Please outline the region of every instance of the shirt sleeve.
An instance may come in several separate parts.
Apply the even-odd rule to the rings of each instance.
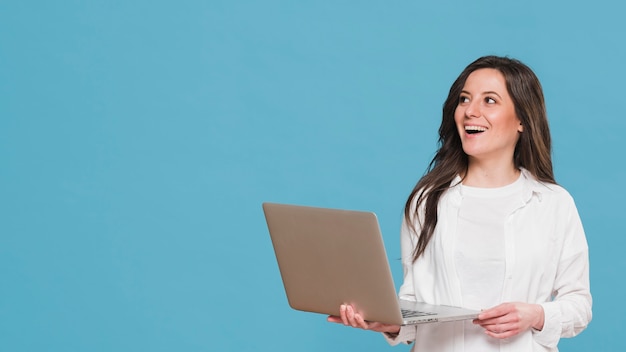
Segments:
[[[410,228],[406,221],[403,218],[401,230],[401,239],[400,243],[401,247],[401,259],[403,270],[403,283],[399,290],[399,298],[404,300],[415,301],[415,290],[413,280],[413,252],[417,242],[417,237],[414,232],[414,230]]]
[[[563,228],[564,234],[556,276],[553,288],[553,300],[542,304],[545,316],[543,329],[539,331],[533,331],[534,339],[539,343],[548,347],[556,347],[561,337],[573,337],[586,328],[592,317],[592,299],[590,291],[588,248],[582,224],[572,198],[568,197],[568,204],[563,207],[566,211]]]
[[[401,252],[403,271],[403,283],[400,288],[399,293],[399,298],[405,300],[416,301],[413,283],[413,263],[412,256],[415,245],[416,237],[407,224],[407,222],[403,218],[401,230]],[[407,325],[401,327],[400,331],[397,335],[393,335],[385,333],[382,334],[390,345],[397,345],[403,343],[408,344],[415,340],[417,329],[417,325]]]

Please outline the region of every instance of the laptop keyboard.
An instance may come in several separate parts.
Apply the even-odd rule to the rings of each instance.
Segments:
[[[436,313],[428,312],[417,311],[404,309],[401,309],[402,316],[405,318],[409,318],[425,316],[436,315]]]

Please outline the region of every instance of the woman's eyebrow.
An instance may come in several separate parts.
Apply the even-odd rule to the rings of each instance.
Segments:
[[[495,95],[499,98],[502,99],[502,98],[497,92],[493,91],[485,91],[480,94],[482,95]],[[461,94],[472,95],[469,91],[463,90],[462,89]]]
[[[495,95],[499,98],[502,99],[502,98],[497,92],[493,91],[486,91],[481,94],[486,95]]]

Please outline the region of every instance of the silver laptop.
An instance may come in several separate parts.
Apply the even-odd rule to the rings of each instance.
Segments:
[[[476,318],[479,312],[458,307],[431,305],[424,303],[398,300],[376,215],[372,212],[333,209],[263,202],[263,208],[289,305],[296,310],[339,316],[340,305],[346,303],[353,305],[363,316],[365,320],[400,325],[470,319]]]

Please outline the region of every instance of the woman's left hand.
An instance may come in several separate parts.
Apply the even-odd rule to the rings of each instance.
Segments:
[[[539,330],[543,330],[544,320],[544,311],[542,305],[516,302],[504,303],[489,309],[482,311],[473,322],[485,328],[486,334],[492,337],[502,339],[514,336],[532,328]]]

